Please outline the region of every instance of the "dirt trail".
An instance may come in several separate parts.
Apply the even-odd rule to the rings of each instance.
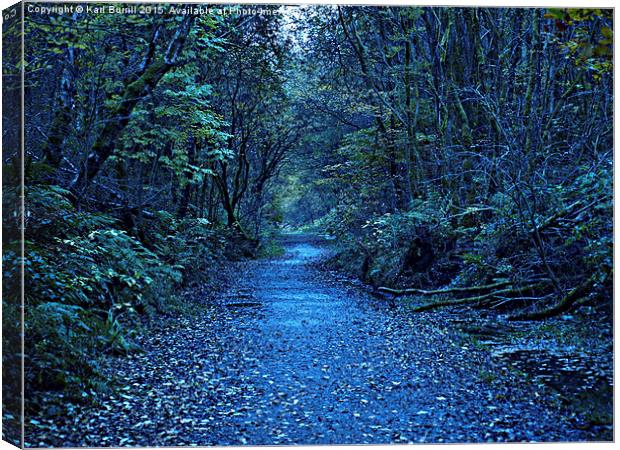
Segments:
[[[369,296],[357,288],[340,283],[311,264],[328,251],[312,237],[286,237],[284,257],[243,263],[239,277],[199,319],[181,319],[143,339],[146,353],[115,360],[111,367],[125,387],[94,408],[76,408],[74,415],[55,419],[64,438],[53,438],[52,433],[29,437],[30,444],[121,446],[125,445],[328,444],[415,442],[545,441],[588,439],[561,410],[555,398],[529,384],[525,376],[493,362],[485,351],[479,351],[452,330],[439,314],[412,314]]]

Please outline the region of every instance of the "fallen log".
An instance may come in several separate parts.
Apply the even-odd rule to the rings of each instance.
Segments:
[[[549,284],[549,280],[531,285],[514,288],[500,290],[473,297],[459,299],[455,299],[430,303],[413,308],[413,312],[419,312],[426,311],[442,307],[462,305],[463,304],[480,304],[480,303],[494,298],[500,296],[507,296],[515,294],[521,294],[525,291],[535,290],[546,286]]]
[[[529,234],[535,234],[541,232],[555,223],[560,219],[565,217],[570,214],[577,208],[583,205],[583,201],[579,200],[557,212],[529,230]]]
[[[378,291],[391,294],[396,296],[411,295],[417,295],[428,296],[459,293],[468,293],[484,291],[508,286],[513,284],[515,282],[508,280],[503,280],[503,281],[481,286],[457,287],[435,290],[425,290],[413,288],[403,289],[402,290],[385,287],[379,287]]]
[[[518,314],[508,317],[509,320],[540,320],[552,317],[567,311],[571,309],[574,304],[585,296],[590,289],[594,286],[596,279],[596,273],[583,283],[574,288],[557,303],[550,307],[542,310],[529,313]]]
[[[571,216],[578,219],[581,214],[600,203],[604,197],[603,197],[586,204],[580,200],[577,201],[546,219],[541,223],[529,230],[529,234],[534,234],[539,233],[563,220],[571,220],[567,218]]]

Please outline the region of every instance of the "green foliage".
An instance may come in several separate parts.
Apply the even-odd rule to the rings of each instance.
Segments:
[[[173,303],[179,288],[207,279],[221,256],[225,239],[204,219],[178,219],[166,212],[159,212],[148,229],[150,249],[134,236],[119,228],[116,220],[106,214],[78,212],[67,197],[68,192],[55,185],[34,185],[27,189],[27,228],[23,264],[26,283],[26,330],[28,366],[27,384],[34,389],[68,389],[79,397],[90,397],[97,384],[98,358],[107,353],[125,353],[138,350],[132,337],[142,316],[153,317],[154,313],[168,310]],[[18,286],[22,260],[19,256],[19,241],[5,247],[3,257],[4,276],[10,291],[12,282]]]
[[[164,211],[159,211],[148,236],[149,241],[154,243],[154,250],[160,257],[162,262],[179,274],[179,281],[183,284],[190,284],[203,281],[216,267],[218,262],[222,257],[226,241],[226,235],[224,230],[214,227],[206,218],[187,218],[179,219]]]
[[[611,73],[613,69],[613,32],[612,28],[613,10],[609,9],[549,9],[544,17],[555,19],[557,28],[562,32],[568,28],[572,28],[573,32],[569,39],[565,39],[561,33],[557,40],[560,47],[564,49],[575,65],[591,72],[594,80],[600,80],[603,75]]]
[[[325,218],[323,223],[328,232],[336,236],[338,241],[344,248],[340,257],[344,259],[345,266],[349,264],[358,275],[377,285],[394,285],[405,276],[410,276],[415,272],[422,272],[440,259],[445,259],[449,254],[446,250],[455,241],[457,230],[451,227],[445,208],[438,207],[438,198],[431,201],[416,201],[411,210],[377,215],[368,218],[356,229],[359,218],[348,211],[340,211]],[[352,227],[356,232],[352,233]]]

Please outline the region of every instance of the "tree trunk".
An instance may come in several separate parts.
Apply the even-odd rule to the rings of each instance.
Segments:
[[[152,61],[145,69],[143,74],[137,79],[127,85],[120,101],[116,106],[112,108],[109,115],[111,119],[98,136],[82,168],[70,187],[72,192],[77,196],[83,192],[97,175],[105,162],[114,152],[118,139],[128,124],[133,110],[140,100],[152,90],[166,73],[175,65],[193,21],[193,16],[187,16],[183,20],[170,44],[164,57]]]
[[[177,216],[181,218],[187,214],[192,190],[192,185],[189,179],[185,181],[185,185],[182,192],[178,211]],[[196,144],[194,137],[190,137],[188,145],[188,163],[193,166],[195,162]]]

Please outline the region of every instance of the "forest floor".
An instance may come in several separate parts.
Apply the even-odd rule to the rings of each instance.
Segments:
[[[455,325],[455,314],[448,312],[409,313],[406,305],[387,302],[339,275],[320,269],[317,263],[330,254],[329,246],[316,237],[299,235],[283,237],[284,255],[276,258],[239,262],[225,290],[196,313],[165,320],[140,338],[144,353],[109,359],[106,372],[120,387],[93,405],[68,405],[67,411],[43,411],[26,430],[27,446],[71,446],[327,444],[432,442],[545,441],[611,440],[610,419],[587,420],[587,414],[600,413],[600,407],[589,404],[580,412],[566,403],[566,393],[541,380],[545,376],[518,364],[520,353],[502,351],[472,334]],[[558,360],[539,363],[528,353],[524,359],[555,373]]]

